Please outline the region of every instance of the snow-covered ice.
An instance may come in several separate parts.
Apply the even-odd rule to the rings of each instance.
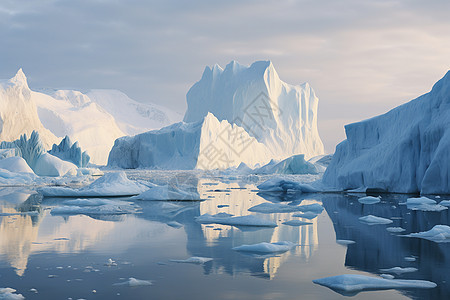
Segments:
[[[256,244],[248,245],[243,245],[236,247],[232,248],[233,250],[238,251],[246,252],[263,253],[280,253],[285,252],[299,245],[288,241],[279,241],[281,242],[270,243],[264,242]]]
[[[360,221],[369,225],[388,224],[394,223],[393,222],[392,220],[376,216],[370,215],[366,216],[364,216],[359,218]]]
[[[68,174],[72,174],[77,175],[77,166],[70,162],[61,159],[48,153],[42,153],[37,160],[34,169],[35,173],[40,176],[50,176],[55,177],[62,176]]]
[[[450,194],[450,183],[449,179],[450,157],[448,151],[450,144],[450,70],[444,77],[435,84],[430,92],[379,116],[363,121],[345,126],[347,139],[338,145],[332,160],[323,177],[323,182],[328,186],[343,190],[365,187],[392,192],[431,194]]]
[[[313,280],[314,283],[327,287],[339,293],[350,296],[358,293],[362,291],[368,291],[392,289],[410,289],[425,288],[423,289],[433,288],[437,286],[434,282],[419,280],[411,280],[389,279],[380,278],[354,274],[344,274],[346,275],[341,275],[329,277]]]
[[[448,242],[450,242],[450,227],[446,225],[435,225],[433,228],[427,231],[423,232],[415,233],[411,233],[407,235],[403,235],[406,237],[413,237],[420,238],[428,240],[439,243]]]
[[[220,120],[226,120],[241,127],[260,142],[267,146],[272,158],[279,159],[284,159],[295,154],[303,153],[307,159],[324,153],[323,146],[318,133],[317,124],[317,117],[318,99],[308,83],[298,86],[290,85],[281,81],[271,61],[258,61],[249,66],[244,66],[232,60],[224,69],[217,65],[212,68],[206,67],[201,79],[189,91],[186,96],[188,107],[184,118],[184,122],[194,122],[199,121],[211,112]]]
[[[196,218],[196,221],[203,224],[218,224],[234,226],[245,226],[268,227],[277,227],[277,224],[275,222],[257,217],[253,215],[240,216],[232,217],[234,216],[221,215],[219,214],[217,215],[204,214]]]
[[[359,198],[358,201],[359,202],[363,204],[375,204],[380,202],[381,201],[381,197],[366,196],[366,197]]]
[[[78,189],[63,187],[44,187],[39,190],[45,197],[85,197],[130,196],[137,195],[148,189],[149,187],[136,181],[129,180],[124,172],[110,172],[112,173],[107,173],[89,185],[89,186]]]
[[[13,173],[21,173],[34,174],[33,170],[32,170],[23,158],[18,156],[12,156],[14,157],[10,157],[3,159],[0,160],[0,169],[3,169]]]

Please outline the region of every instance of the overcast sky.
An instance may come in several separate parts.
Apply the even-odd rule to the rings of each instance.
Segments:
[[[382,1],[345,0],[279,1],[217,1],[79,0],[46,0],[34,1],[0,0],[0,78],[10,78],[21,66],[27,76],[31,88],[66,88],[84,91],[94,88],[112,88],[121,90],[137,101],[159,103],[184,114],[186,106],[185,96],[190,86],[200,79],[205,66],[217,63],[224,66],[233,59],[247,65],[257,60],[272,60],[281,80],[291,84],[310,83],[319,97],[319,131],[328,153],[333,152],[336,144],[345,138],[343,125],[379,114],[429,91],[434,83],[450,69],[450,1],[416,0]]]

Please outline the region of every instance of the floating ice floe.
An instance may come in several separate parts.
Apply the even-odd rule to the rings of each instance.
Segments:
[[[174,259],[170,260],[171,262],[182,263],[199,264],[204,264],[208,262],[213,260],[213,258],[203,257],[190,257],[190,258],[183,260],[176,260]]]
[[[290,220],[285,222],[282,223],[282,224],[291,226],[295,226],[310,225],[314,223],[308,222],[307,222],[299,220]]]
[[[360,217],[359,219],[360,221],[369,225],[388,224],[394,223],[393,222],[393,221],[389,219],[384,218],[371,215],[367,215],[369,216]]]
[[[394,268],[384,269],[380,269],[381,272],[389,273],[393,273],[397,275],[401,275],[401,274],[414,272],[418,271],[418,269],[413,267],[404,267],[406,268],[398,267],[392,267]]]
[[[421,280],[411,280],[389,279],[380,278],[354,274],[344,274],[346,275],[341,275],[329,277],[313,280],[314,283],[327,287],[341,294],[348,296],[355,295],[360,292],[365,291],[369,291],[393,289],[410,289],[415,288],[427,289],[436,287],[437,285],[433,282]]]
[[[408,257],[404,257],[404,260],[409,262],[413,262],[416,261],[416,257],[410,256],[406,256]]]
[[[416,233],[412,233],[407,235],[404,235],[404,237],[413,237],[425,239],[435,242],[439,243],[446,242],[450,242],[450,227],[446,225],[435,225],[431,230],[423,232]]]
[[[298,206],[292,205],[288,205],[280,203],[262,203],[248,209],[248,211],[254,212],[265,213],[269,214],[272,213],[284,213],[297,212],[299,211]]]
[[[375,204],[380,202],[381,201],[381,197],[366,196],[358,199],[358,202],[364,204]]]
[[[105,199],[76,199],[74,200],[69,200],[62,203],[66,204],[66,205],[54,208],[50,211],[52,215],[74,215],[78,214],[93,215],[115,215],[135,213],[139,211],[140,207],[132,203],[124,201],[113,200]]]
[[[244,245],[232,248],[232,250],[245,252],[264,253],[282,253],[287,251],[299,245],[288,241],[279,241],[281,242],[270,243],[264,242],[256,244],[248,245]]]
[[[298,217],[307,219],[311,220],[317,217],[318,215],[317,213],[309,211],[305,211],[307,212],[297,213],[293,214],[292,217]]]
[[[268,227],[277,227],[276,223],[272,221],[263,219],[252,215],[232,217],[230,216],[226,216],[218,214],[216,215],[205,214],[198,217],[196,217],[196,221],[203,224],[218,224],[236,226],[245,226]]]
[[[122,282],[113,284],[113,285],[118,286],[128,286],[132,287],[141,286],[147,286],[152,285],[152,281],[150,280],[142,280],[131,277],[126,281]]]
[[[440,211],[446,210],[449,208],[447,207],[439,204],[434,200],[421,196],[423,197],[417,198],[408,198],[405,204],[406,204],[408,209],[414,210],[429,211],[435,211],[439,212]]]
[[[44,197],[103,197],[126,196],[138,195],[148,189],[148,186],[135,181],[129,180],[124,172],[119,172],[115,173],[108,173],[96,180],[88,186],[83,188],[77,189],[65,187],[42,187],[40,190]]]
[[[391,274],[380,274],[380,278],[381,277],[385,279],[393,279],[396,277]]]
[[[132,200],[159,201],[166,200],[174,200],[197,201],[202,200],[199,194],[196,190],[194,191],[194,187],[182,184],[176,187],[171,185],[156,186],[152,187],[148,190],[136,196],[131,197]]]
[[[274,177],[258,185],[257,187],[260,191],[269,192],[281,192],[288,193],[286,192],[307,193],[314,193],[319,191],[308,184],[302,184],[298,182],[287,179],[283,177]]]
[[[401,227],[388,227],[385,229],[389,232],[394,233],[400,233],[405,231],[407,230]]]
[[[346,240],[340,239],[335,241],[337,242],[337,243],[342,245],[346,245],[355,244],[355,241],[351,240]]]
[[[0,288],[0,299],[5,300],[21,300],[26,298],[21,294],[17,294],[15,289],[11,288],[7,287],[9,288]]]
[[[175,228],[179,228],[183,227],[183,224],[180,223],[176,221],[171,221],[166,224],[169,226]]]
[[[318,174],[319,172],[318,168],[314,164],[310,162],[305,160],[304,154],[297,154],[299,155],[294,155],[287,158],[275,164],[273,160],[268,163],[260,168],[254,170],[254,173],[259,174]]]
[[[113,259],[109,258],[107,262],[106,261],[105,266],[109,266],[109,267],[113,266],[117,266],[117,264]]]
[[[450,200],[443,200],[438,204],[440,205],[448,207],[450,206]]]

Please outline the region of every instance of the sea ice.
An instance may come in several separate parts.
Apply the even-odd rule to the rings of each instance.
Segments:
[[[411,233],[407,235],[403,235],[406,237],[413,237],[425,239],[435,242],[439,243],[446,242],[450,242],[450,227],[446,225],[435,225],[433,228],[428,231],[416,233]]]
[[[440,205],[448,207],[450,207],[450,200],[443,200],[438,204]]]
[[[293,192],[314,193],[319,191],[308,184],[301,184],[301,183],[286,179],[283,177],[279,177],[275,176],[270,179],[258,185],[257,187],[260,191],[269,192]]]
[[[400,233],[405,231],[407,230],[401,227],[388,227],[385,229],[389,232],[394,233]]]
[[[247,252],[264,253],[280,253],[285,252],[299,245],[288,241],[279,241],[281,242],[270,243],[264,242],[256,244],[248,245],[244,245],[232,248],[232,250],[239,251]]]
[[[196,221],[203,224],[218,224],[236,226],[245,226],[268,227],[277,227],[276,223],[272,221],[263,219],[255,216],[254,215],[240,216],[235,217],[205,214],[198,217],[196,217]]]
[[[137,195],[148,189],[149,187],[136,181],[129,180],[124,172],[110,172],[112,173],[107,173],[86,187],[78,189],[63,187],[44,187],[39,190],[43,195],[45,197],[99,197],[130,196]]]
[[[292,215],[292,217],[296,217],[305,218],[311,220],[317,217],[318,215],[317,213],[310,211],[305,211],[307,212],[300,213],[296,213]]]
[[[113,284],[113,285],[118,286],[128,286],[132,287],[141,286],[147,286],[152,285],[152,281],[148,280],[142,280],[131,277],[126,281],[122,282]]]
[[[213,260],[212,258],[204,257],[190,257],[190,258],[183,260],[176,260],[174,259],[170,260],[171,262],[182,263],[201,264],[204,264],[208,262]]]
[[[426,197],[421,197],[419,198],[408,198],[406,202],[407,208],[412,210],[431,211],[440,211],[447,210],[448,208],[439,204],[434,200],[430,199]]]
[[[337,243],[342,245],[346,245],[355,244],[355,241],[351,240],[346,240],[340,239],[335,241],[337,242]]]
[[[296,212],[300,211],[299,206],[293,205],[288,205],[280,203],[269,203],[265,202],[267,203],[262,203],[255,206],[249,208],[248,211],[252,212],[256,212],[269,214],[274,213],[285,213]]]
[[[358,293],[362,291],[368,291],[392,289],[399,289],[422,288],[424,289],[433,288],[437,286],[434,282],[419,280],[411,280],[389,279],[380,278],[354,274],[344,274],[346,275],[341,275],[329,277],[313,280],[314,283],[327,287],[341,294],[348,296],[356,295]]]
[[[62,206],[54,208],[50,211],[52,215],[74,215],[78,214],[93,215],[115,215],[135,213],[139,211],[139,207],[134,206],[129,203],[122,201],[111,201],[111,203],[107,204],[91,206]]]
[[[366,196],[366,197],[359,198],[358,201],[359,202],[363,204],[375,204],[380,202],[381,201],[381,197]]]

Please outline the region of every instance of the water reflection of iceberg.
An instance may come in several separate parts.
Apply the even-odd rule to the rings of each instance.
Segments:
[[[424,291],[401,291],[406,295],[413,298],[440,299],[450,299],[450,275],[448,271],[450,267],[450,244],[439,244],[423,240],[400,237],[385,230],[389,226],[402,227],[406,230],[404,234],[429,230],[436,224],[450,224],[449,211],[439,212],[425,212],[408,210],[406,206],[397,204],[405,201],[408,196],[398,195],[387,195],[383,197],[384,202],[373,205],[365,205],[358,202],[358,196],[326,195],[322,200],[324,206],[333,223],[337,239],[353,240],[357,243],[348,246],[346,255],[345,266],[363,271],[380,274],[380,268],[389,268],[397,266],[408,267],[415,267],[419,270],[413,273],[403,274],[400,278],[411,279],[422,279],[432,281],[438,284],[437,288]],[[383,225],[369,226],[361,223],[357,218],[370,214],[394,220],[393,225]],[[412,256],[417,257],[416,261],[407,261],[403,258]]]

